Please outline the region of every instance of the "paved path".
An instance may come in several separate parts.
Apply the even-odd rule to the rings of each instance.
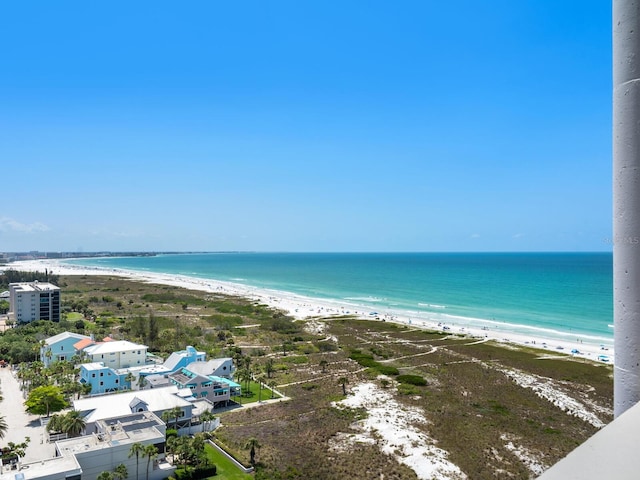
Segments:
[[[19,386],[19,382],[14,376],[10,368],[0,368],[0,389],[2,393],[3,399],[0,403],[0,415],[4,416],[8,429],[4,438],[0,440],[0,445],[4,446],[10,441],[16,443],[22,443],[28,435],[31,440],[22,462],[27,463],[53,457],[56,453],[54,444],[43,443],[44,427],[40,426],[39,416],[25,412],[23,404],[24,400]]]

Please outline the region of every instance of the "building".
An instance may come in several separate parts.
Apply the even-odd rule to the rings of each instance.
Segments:
[[[92,385],[91,394],[99,394],[115,392],[121,390],[131,389],[131,383],[128,377],[128,371],[125,369],[118,370],[105,366],[103,362],[95,362],[91,363],[85,363],[80,365],[80,374],[79,383]]]
[[[188,400],[193,398],[189,390],[180,391],[176,385],[158,389],[125,392],[115,395],[110,395],[86,398],[73,401],[74,409],[80,411],[86,423],[87,431],[92,431],[94,425],[101,420],[149,411],[161,418],[163,413],[177,408],[181,410],[180,419],[181,426],[192,422],[192,418],[198,415],[197,411],[205,407]],[[207,404],[209,410],[211,405]]]
[[[213,408],[218,408],[228,406],[230,398],[241,394],[241,386],[231,380],[224,378],[211,375],[207,376],[192,372],[188,366],[175,373],[168,375],[169,382],[181,389],[190,389],[191,393],[194,398],[204,398],[212,403]]]
[[[50,283],[37,281],[30,283],[13,283],[9,284],[10,299],[10,306],[9,317],[17,323],[27,323],[38,320],[48,320],[56,322],[60,322],[60,288]]]
[[[192,346],[187,346],[185,350],[174,352],[171,354],[163,364],[168,372],[174,372],[194,362],[204,362],[206,359],[206,352],[198,351]]]
[[[234,375],[235,369],[232,358],[227,357],[225,358],[219,358],[210,360],[206,362],[189,364],[189,369],[192,373],[207,376],[213,376],[220,377],[232,380]]]
[[[151,480],[159,480],[167,478],[175,473],[175,467],[165,461],[165,438],[166,428],[164,422],[153,413],[145,411],[101,420],[95,423],[89,434],[79,437],[62,440],[55,443],[56,457],[19,465],[19,471],[11,470],[0,473],[0,480],[94,480],[103,472],[113,472],[118,465],[124,464],[129,474],[127,478],[135,478],[138,469],[139,476]],[[155,445],[159,456],[149,464],[148,477],[146,472],[147,462],[145,457],[136,460],[135,455],[130,456],[131,446],[136,443],[143,445]]]
[[[77,349],[75,347],[76,344],[81,341],[91,341],[90,337],[84,335],[68,332],[64,332],[46,339],[40,349],[40,359],[46,367],[56,361],[70,361],[72,357],[78,353]]]
[[[121,369],[146,365],[147,350],[148,346],[137,344],[125,340],[117,341],[113,340],[87,346],[81,350],[84,357],[92,362],[103,363],[105,367],[116,369]]]

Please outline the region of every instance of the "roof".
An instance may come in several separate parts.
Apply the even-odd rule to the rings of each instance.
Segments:
[[[146,350],[148,347],[144,345],[137,344],[124,340],[119,341],[110,341],[93,345],[85,348],[85,352],[91,355],[112,353],[142,349]]]
[[[24,292],[36,292],[54,290],[60,290],[60,288],[53,284],[46,282],[42,282],[34,281],[36,282],[22,283],[13,283],[9,284],[9,287],[17,291]]]
[[[81,350],[90,345],[94,344],[95,342],[90,338],[84,338],[73,345],[73,347],[77,350]]]
[[[193,373],[202,375],[207,376],[214,374],[224,363],[232,362],[232,358],[216,358],[218,359],[213,359],[206,362],[196,362],[192,363],[185,367],[188,370]]]
[[[81,411],[87,423],[92,423],[110,417],[129,415],[132,414],[130,404],[135,398],[146,403],[149,410],[158,413],[168,410],[175,407],[186,407],[191,405],[189,402],[177,396],[178,388],[174,386],[145,390],[133,391],[96,397],[92,397],[73,401],[74,409]]]
[[[106,368],[102,362],[94,362],[92,363],[85,363],[80,365],[80,368],[88,371],[97,370],[101,370]]]
[[[185,350],[174,352],[170,355],[164,363],[164,366],[171,371],[175,370],[178,366],[179,362],[183,359],[187,358],[191,358],[196,359],[198,355],[206,355],[206,352],[198,351],[192,346],[187,346]]]
[[[75,333],[68,332],[64,332],[57,335],[47,338],[45,341],[47,345],[52,345],[63,340],[70,339],[68,338],[79,340],[90,339],[90,337],[83,335]]]

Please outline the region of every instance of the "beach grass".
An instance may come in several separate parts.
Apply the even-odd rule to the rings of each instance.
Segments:
[[[331,404],[343,398],[341,379],[346,379],[347,394],[363,382],[375,382],[405,407],[420,409],[428,423],[418,427],[448,453],[448,458],[473,479],[492,479],[499,470],[511,478],[529,478],[532,472],[508,447],[509,442],[519,445],[540,462],[549,467],[600,428],[567,409],[565,399],[573,399],[605,423],[612,419],[612,367],[554,352],[485,341],[379,321],[344,318],[314,319],[327,327],[321,335],[304,331],[305,322],[294,322],[284,314],[250,300],[106,276],[62,276],[63,305],[86,304],[92,313],[83,322],[83,332],[143,342],[162,356],[191,344],[213,356],[250,356],[255,373],[265,375],[267,362],[272,361],[271,379],[291,400],[228,411],[220,414],[223,426],[214,432],[243,464],[249,462],[246,440],[255,436],[260,442],[255,478],[356,479],[384,478],[415,479],[415,472],[372,444],[340,444],[342,435],[359,433],[355,424],[367,413],[358,410],[343,412]],[[540,392],[524,386],[513,375],[521,372],[536,380]],[[58,327],[72,330],[79,317],[70,314]],[[241,400],[255,405],[258,399],[256,382],[251,382],[251,397]],[[263,399],[271,398],[270,390],[262,390]],[[158,331],[153,336],[148,328],[153,324]],[[328,350],[318,348],[323,343],[333,345]],[[552,397],[540,396],[545,387]]]

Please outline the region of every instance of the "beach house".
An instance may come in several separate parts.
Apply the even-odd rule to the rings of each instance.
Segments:
[[[82,355],[92,362],[102,363],[107,367],[115,369],[119,369],[146,365],[146,360],[148,347],[124,340],[117,341],[113,340],[90,345],[81,349]]]
[[[79,382],[85,385],[91,385],[91,394],[98,394],[114,392],[121,390],[130,389],[131,385],[129,373],[127,369],[120,369],[118,370],[105,366],[103,362],[94,362],[90,363],[85,363],[80,365]]]
[[[40,361],[42,361],[45,367],[49,367],[52,362],[59,361],[70,361],[73,356],[78,352],[74,345],[81,341],[87,341],[91,342],[91,338],[87,336],[75,333],[68,332],[64,332],[57,335],[50,337],[43,341],[40,347]]]
[[[207,403],[189,401],[193,398],[189,390],[180,391],[176,385],[163,388],[150,390],[131,391],[118,394],[86,398],[72,401],[74,409],[80,411],[86,423],[87,431],[92,431],[96,422],[113,417],[118,417],[143,412],[152,412],[160,418],[166,411],[181,411],[178,415],[180,428],[186,427],[193,422],[193,418],[198,416],[200,410],[210,409],[211,405]]]
[[[241,394],[241,386],[233,381],[229,379],[211,375],[207,376],[196,373],[188,366],[177,372],[168,375],[169,382],[181,389],[189,389],[194,398],[204,398],[211,402],[213,409],[228,406],[230,400],[232,396],[237,396]]]

